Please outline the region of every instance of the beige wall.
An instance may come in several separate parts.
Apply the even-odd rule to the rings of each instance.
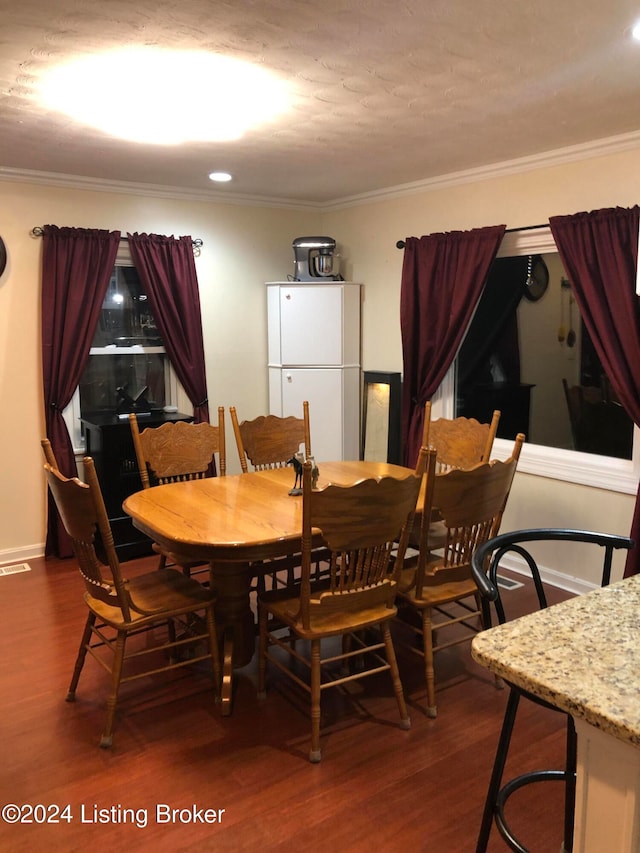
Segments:
[[[487,225],[504,224],[510,229],[547,223],[550,216],[619,205],[632,206],[640,200],[640,152],[628,152],[610,156],[416,194],[406,197],[373,202],[326,214],[324,230],[337,239],[344,257],[348,277],[365,283],[365,302],[363,308],[363,370],[402,370],[402,361],[399,324],[399,294],[403,253],[394,246],[397,240],[439,231],[462,230]],[[636,497],[519,473],[503,524],[503,530],[540,526],[581,527],[628,535]],[[593,583],[599,577],[595,562],[581,555],[574,560],[570,554],[557,570]],[[622,576],[622,561],[617,559],[614,575]]]
[[[39,271],[41,242],[28,234],[33,226],[47,223],[172,234],[192,234],[205,240],[197,265],[201,291],[209,395],[212,404],[236,405],[249,417],[267,410],[265,280],[282,280],[292,269],[291,240],[305,233],[327,233],[336,238],[342,252],[344,277],[364,283],[363,328],[363,369],[402,370],[402,359],[398,318],[402,254],[394,244],[407,236],[503,223],[512,228],[545,223],[549,216],[614,205],[633,206],[640,196],[640,153],[629,152],[602,158],[368,203],[324,213],[137,197],[132,195],[52,188],[16,183],[0,183],[0,231],[9,251],[8,269],[0,279],[0,398],[5,406],[1,429],[2,490],[0,518],[0,563],[41,552],[44,535],[44,489],[38,443],[43,431],[39,337]],[[628,534],[634,497],[519,473],[503,529],[544,525],[589,527]],[[570,559],[561,570],[593,582],[596,571],[582,561],[575,566]]]
[[[40,353],[40,286],[41,240],[29,236],[35,225],[51,224],[194,236],[202,238],[205,246],[196,262],[201,294],[208,388],[211,406],[235,404],[242,414],[251,417],[266,412],[268,400],[266,380],[266,298],[264,281],[282,279],[293,270],[292,239],[304,233],[316,232],[320,216],[297,211],[186,201],[142,198],[137,196],[54,188],[9,182],[0,184],[0,233],[8,249],[8,266],[0,281],[0,397],[5,407],[0,423],[0,564],[42,553],[45,527],[45,495],[39,441],[44,434]],[[234,471],[235,453],[230,453],[230,470]]]

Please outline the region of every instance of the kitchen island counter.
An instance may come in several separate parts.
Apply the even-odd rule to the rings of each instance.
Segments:
[[[622,852],[640,850],[640,592],[640,575],[568,600],[480,633],[472,641],[472,654],[475,660],[512,684],[535,695],[568,713],[574,718],[578,737],[578,760],[574,851]]]

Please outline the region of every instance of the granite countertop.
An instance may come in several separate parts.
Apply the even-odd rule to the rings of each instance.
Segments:
[[[640,746],[640,574],[633,577],[563,602],[477,634],[472,641],[472,656],[479,663],[508,681],[621,740]]]

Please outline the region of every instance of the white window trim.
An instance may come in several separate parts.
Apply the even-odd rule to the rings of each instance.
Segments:
[[[518,470],[525,473],[621,493],[637,494],[640,475],[640,430],[635,426],[632,459],[627,460],[525,443],[519,461]],[[496,257],[501,257],[558,252],[549,225],[506,233]],[[454,416],[455,382],[455,361],[433,399],[437,416],[450,418]],[[495,439],[494,451],[497,458],[507,458],[513,446],[512,442],[502,439]]]

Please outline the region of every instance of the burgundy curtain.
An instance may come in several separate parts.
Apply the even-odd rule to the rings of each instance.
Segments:
[[[87,363],[100,312],[114,265],[121,233],[45,225],[43,231],[42,284],[42,357],[46,431],[61,471],[66,476],[77,476],[77,471],[72,444],[62,413],[71,400]],[[71,555],[73,548],[49,494],[48,526],[45,553],[62,557]]]
[[[423,429],[424,406],[438,388],[455,357],[482,291],[487,276],[505,231],[505,225],[500,225],[463,232],[440,233],[406,240],[402,275],[400,312],[404,370],[402,411],[405,464],[413,468],[418,455]]]
[[[636,424],[640,424],[640,309],[635,291],[640,217],[640,207],[614,208],[550,218],[551,230],[589,335],[615,392],[627,412]],[[637,547],[628,552],[624,577],[640,572],[640,551]],[[636,543],[640,541],[640,496],[639,492],[630,535]]]
[[[185,236],[179,238],[135,233],[127,235],[133,262],[138,272],[169,357],[178,377],[194,407],[194,418],[196,422],[209,421],[205,367],[199,291],[191,237]]]

